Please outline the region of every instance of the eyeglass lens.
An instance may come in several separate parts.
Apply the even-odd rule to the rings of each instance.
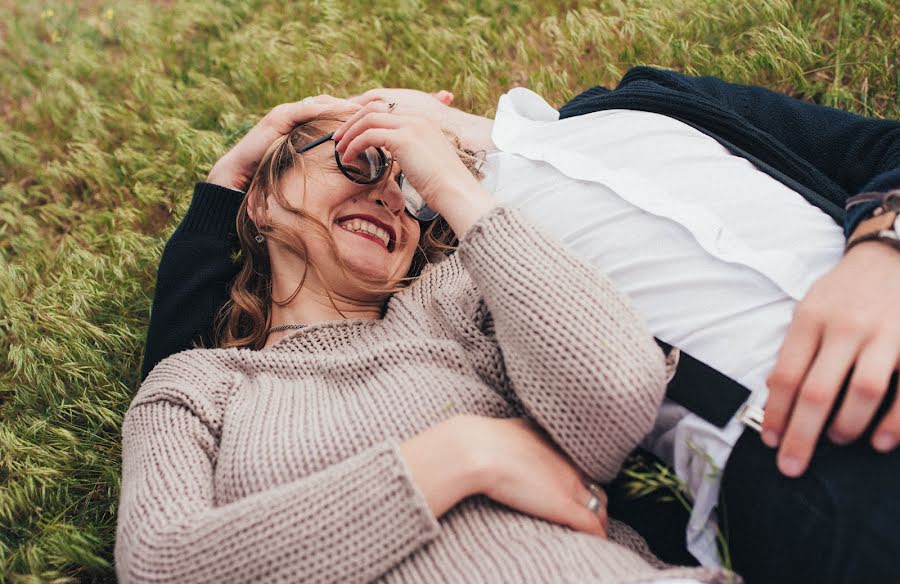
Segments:
[[[336,151],[335,157],[341,170],[351,181],[363,184],[372,184],[381,178],[390,166],[389,161],[384,153],[380,148],[370,147],[351,161],[342,160]],[[436,219],[439,214],[431,209],[420,195],[401,172],[397,177],[397,181],[403,195],[407,211],[415,218],[420,221],[427,222]]]

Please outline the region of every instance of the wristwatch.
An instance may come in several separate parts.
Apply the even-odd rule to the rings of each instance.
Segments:
[[[872,216],[860,222],[847,241],[845,248],[845,252],[860,243],[867,241],[880,241],[890,245],[900,252],[900,188],[883,194],[879,193],[877,198],[873,197],[874,193],[865,193],[865,199],[862,194],[852,198],[848,203],[859,197],[858,203],[881,199],[882,205],[874,210]]]

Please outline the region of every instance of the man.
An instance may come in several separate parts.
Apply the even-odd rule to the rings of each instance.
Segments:
[[[900,484],[896,446],[900,430],[900,407],[894,402],[890,380],[900,356],[900,252],[891,238],[894,198],[885,195],[900,186],[900,123],[868,119],[794,100],[762,89],[646,68],[631,69],[616,89],[591,88],[555,112],[535,96],[516,90],[501,99],[495,124],[401,90],[374,90],[356,100],[361,104],[380,98],[439,118],[474,149],[500,149],[500,155],[488,157],[488,177],[499,199],[520,207],[605,272],[634,299],[658,338],[685,351],[751,391],[750,406],[767,405],[761,438],[778,453],[765,447],[754,430],[744,430],[745,409],[717,427],[672,402],[666,405],[646,446],[675,467],[697,500],[689,530],[690,549],[705,563],[714,562],[709,517],[722,479],[708,474],[725,466],[722,493],[735,569],[750,581],[868,581],[896,571],[898,506],[895,495]],[[161,264],[144,372],[166,354],[188,347],[195,335],[208,333],[214,311],[225,299],[226,283],[235,270],[226,262],[232,246],[228,239],[240,193],[199,185],[190,211],[169,244]],[[207,180],[225,187],[245,188],[253,172],[225,156]],[[854,243],[845,255],[837,221]],[[185,300],[200,308],[184,323]],[[676,307],[659,299],[679,298]],[[818,440],[826,427],[828,440]]]

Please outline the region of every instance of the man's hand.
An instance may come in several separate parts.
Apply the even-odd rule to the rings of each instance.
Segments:
[[[274,108],[267,114],[226,154],[214,165],[207,178],[207,182],[236,190],[246,191],[256,171],[257,166],[268,148],[279,137],[289,134],[296,126],[326,113],[332,113],[336,115],[348,115],[361,108],[358,104],[326,95],[321,95],[316,97],[279,105]]]
[[[796,309],[773,371],[767,381],[770,390],[762,432],[763,441],[771,447],[779,447],[777,464],[783,474],[793,477],[800,476],[807,468],[819,436],[851,367],[855,368],[842,404],[828,430],[828,437],[838,444],[848,443],[858,438],[866,429],[886,395],[891,374],[900,366],[900,252],[880,242],[868,242],[853,247],[835,268],[815,284]],[[892,451],[900,440],[900,400],[895,400],[872,436],[872,446],[882,452]]]

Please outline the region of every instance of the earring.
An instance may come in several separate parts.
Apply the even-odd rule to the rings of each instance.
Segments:
[[[265,237],[260,233],[258,233],[254,238],[257,243],[261,244],[265,242]]]

